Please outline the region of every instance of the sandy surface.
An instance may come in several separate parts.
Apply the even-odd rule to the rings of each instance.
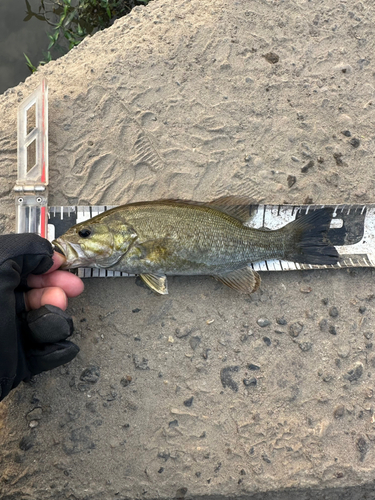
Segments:
[[[23,385],[0,406],[0,490],[2,499],[168,499],[172,498],[347,499],[375,498],[371,484],[375,473],[374,377],[374,271],[352,270],[262,274],[262,289],[252,296],[242,296],[208,278],[177,277],[169,280],[169,296],[157,297],[131,279],[87,280],[84,295],[70,302],[77,330],[74,340],[82,347],[79,355],[70,365],[38,377],[33,384]],[[49,85],[51,205],[112,204],[165,197],[211,199],[223,192],[245,192],[255,184],[267,203],[374,203],[374,32],[375,8],[371,2],[263,0],[246,1],[156,0],[146,8],[138,8],[104,32],[96,34],[60,60],[52,62],[17,87],[0,96],[0,230],[5,232],[14,229],[13,187],[16,174],[16,107],[46,75]],[[295,176],[296,182],[289,188],[287,176]],[[313,164],[305,173],[300,170],[312,160]]]

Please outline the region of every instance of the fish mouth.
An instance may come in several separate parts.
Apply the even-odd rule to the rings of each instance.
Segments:
[[[81,267],[86,264],[87,265],[89,260],[83,251],[80,245],[75,243],[67,242],[60,238],[58,238],[52,242],[55,250],[66,258],[66,261],[61,265],[60,269],[69,269]]]
[[[65,257],[66,257],[64,248],[63,247],[57,240],[54,240],[52,243],[55,251],[61,254]]]

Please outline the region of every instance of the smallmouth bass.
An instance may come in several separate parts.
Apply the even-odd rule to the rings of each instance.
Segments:
[[[235,197],[227,196],[209,203],[198,203],[176,200],[163,200],[128,204],[109,210],[71,228],[62,236],[53,241],[56,249],[65,255],[64,269],[83,267],[101,268],[139,275],[150,288],[160,294],[168,294],[167,275],[209,275],[242,293],[251,293],[257,290],[261,281],[259,275],[251,269],[250,263],[270,259],[277,259],[310,264],[335,264],[338,260],[338,253],[326,238],[332,217],[332,209],[322,208],[302,216],[275,231],[250,228],[243,224],[249,219],[248,205]]]

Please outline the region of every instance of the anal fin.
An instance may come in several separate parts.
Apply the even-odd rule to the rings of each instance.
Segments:
[[[226,285],[242,293],[250,294],[256,291],[259,287],[261,280],[259,274],[252,270],[251,266],[247,266],[244,268],[238,269],[223,275],[218,275],[212,276],[216,279]]]
[[[149,273],[147,274],[141,274],[140,276],[141,278],[148,287],[157,293],[161,295],[165,295],[169,293],[168,292],[167,277],[164,275],[157,275]]]

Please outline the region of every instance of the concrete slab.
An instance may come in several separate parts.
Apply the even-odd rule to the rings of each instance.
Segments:
[[[242,296],[209,278],[176,277],[169,281],[169,296],[157,297],[132,279],[87,279],[85,293],[70,304],[81,352],[71,364],[38,377],[32,384],[23,384],[1,404],[0,490],[2,499],[225,499],[373,499],[375,447],[374,404],[374,270],[334,271],[263,273],[261,290],[252,296]],[[156,0],[145,8],[138,8],[109,29],[88,39],[60,60],[48,64],[17,87],[0,96],[0,228],[3,233],[14,229],[13,187],[16,174],[16,106],[46,75],[49,83],[51,191],[50,205],[113,204],[166,197],[208,200],[224,192],[245,192],[255,185],[267,203],[374,203],[374,30],[375,7],[370,3],[288,1]],[[314,166],[300,171],[311,160]],[[288,176],[297,178],[292,186]]]

